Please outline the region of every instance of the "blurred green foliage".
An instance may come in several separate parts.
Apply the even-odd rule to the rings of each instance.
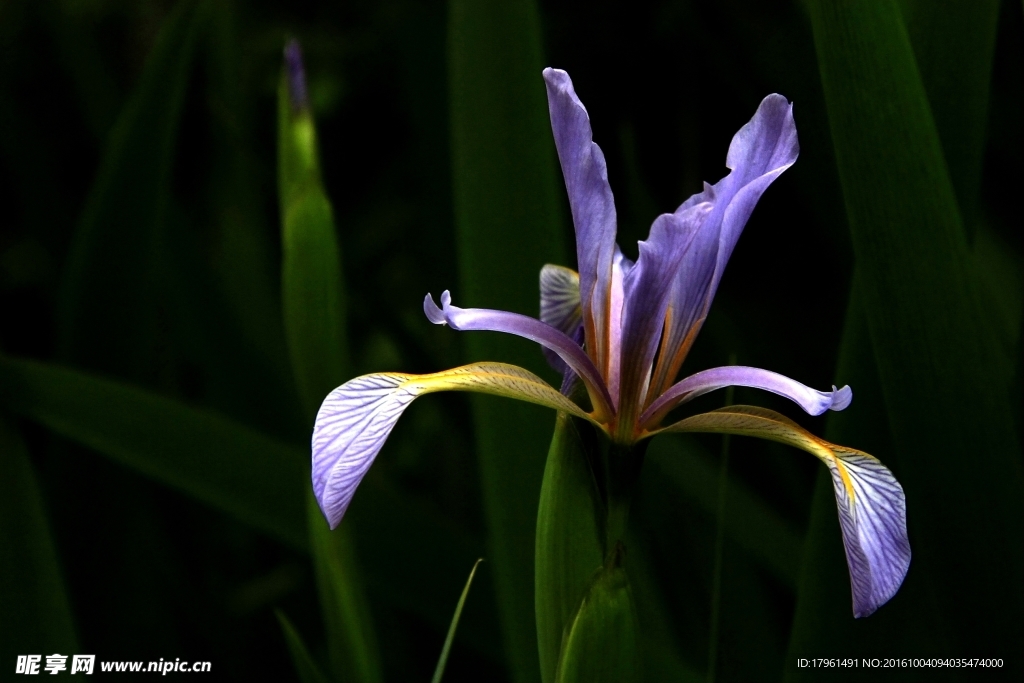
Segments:
[[[217,680],[359,677],[425,681],[434,669],[470,565],[485,555],[449,655],[444,680],[540,680],[533,593],[534,531],[553,414],[498,399],[439,394],[415,403],[402,419],[353,502],[342,538],[307,513],[309,417],[321,393],[350,375],[376,371],[434,372],[480,357],[545,370],[540,352],[525,341],[432,326],[422,317],[422,296],[451,288],[456,303],[537,313],[536,271],[546,260],[572,265],[572,229],[545,115],[541,66],[569,71],[606,155],[620,219],[620,245],[633,257],[653,218],[721,176],[729,139],[768,92],[794,100],[802,157],[765,195],[740,242],[684,373],[728,361],[771,368],[817,387],[850,383],[856,398],[847,412],[815,421],[775,397],[739,389],[734,400],[781,410],[817,433],[881,457],[906,487],[913,560],[905,587],[872,618],[854,621],[831,491],[816,461],[772,443],[731,440],[720,576],[713,576],[718,514],[718,437],[661,438],[651,444],[631,516],[626,561],[639,621],[642,667],[650,680],[694,680],[706,677],[714,585],[719,585],[716,681],[821,677],[796,667],[799,656],[1002,657],[1003,670],[842,671],[849,680],[1018,679],[1022,668],[1021,353],[1024,248],[1017,215],[1024,112],[1024,21],[1020,2],[804,2],[656,0],[650,3],[398,0],[327,3],[13,0],[0,4],[0,421],[0,671],[9,672],[15,654],[96,653],[99,659],[209,659]],[[279,191],[278,92],[283,45],[289,35],[302,42],[320,167],[312,184]],[[310,243],[288,228],[288,203],[318,231]],[[320,283],[332,281],[338,299],[316,304]],[[696,400],[693,411],[720,406],[715,396]]]

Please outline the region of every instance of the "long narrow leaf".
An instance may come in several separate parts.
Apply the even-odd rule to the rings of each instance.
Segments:
[[[301,683],[327,683],[327,680],[322,673],[310,654],[302,638],[294,626],[281,610],[275,610],[275,614],[280,626],[294,664],[298,678]]]
[[[595,571],[603,565],[606,512],[593,471],[592,458],[587,452],[596,448],[593,431],[588,443],[583,437],[589,425],[577,423],[566,413],[558,413],[545,468],[537,519],[535,570],[535,606],[542,681],[551,683],[554,679],[565,626],[571,619]]]
[[[565,263],[554,152],[545,106],[537,9],[532,0],[503,0],[485,3],[451,0],[449,7],[449,82],[451,102],[453,180],[462,294],[465,304],[536,314],[539,299],[537,277],[544,262]],[[473,404],[484,503],[502,624],[512,679],[521,681],[537,679],[538,668],[533,610],[533,538],[543,465],[552,420],[544,410],[522,404],[477,397]],[[500,335],[469,334],[466,339],[470,359],[509,362],[543,373],[539,351]]]
[[[932,585],[931,598],[944,618],[931,624],[949,623],[958,649],[1011,649],[1022,637],[1024,554],[1020,545],[1006,540],[1022,536],[1024,489],[1019,450],[998,361],[998,345],[984,321],[967,244],[932,114],[899,13],[893,2],[875,0],[870,2],[812,3],[811,12],[821,75],[856,256],[867,323],[893,436],[894,454],[887,461],[906,488],[911,537],[915,545],[915,561],[909,572],[927,574]],[[860,642],[896,647],[869,623],[859,629]],[[990,615],[981,629],[970,616],[980,612]]]
[[[39,488],[24,444],[14,427],[0,416],[0,659],[5,667],[14,667],[17,655],[48,653],[71,653],[79,651],[71,613]]]
[[[160,235],[167,217],[177,129],[196,38],[205,17],[202,4],[188,1],[180,3],[165,21],[143,71],[140,83],[111,131],[98,172],[71,246],[60,301],[60,355],[66,360],[140,379],[149,378],[153,372],[152,356],[156,342],[156,310],[152,303],[156,287],[155,267]]]
[[[446,666],[448,657],[467,597],[477,569],[483,558],[479,558],[474,564],[456,606],[449,629],[447,633],[439,660],[432,678],[432,683],[440,683]]]
[[[309,107],[304,70],[299,45],[294,39],[285,47],[285,59],[278,90],[278,179],[282,221],[282,299],[285,330],[292,368],[307,418],[311,423],[320,404],[329,391],[348,378],[349,366],[345,328],[345,294],[332,208],[321,183],[314,121]],[[326,628],[331,663],[335,676],[342,680],[369,681],[380,680],[380,664],[371,618],[358,568],[351,521],[331,534],[307,485],[311,545]]]
[[[152,393],[78,371],[40,363],[0,356],[0,399],[12,410],[39,422],[56,432],[94,449],[147,476],[167,484],[228,513],[297,548],[306,548],[306,526],[302,492],[308,484],[301,451],[211,413],[189,407]]]

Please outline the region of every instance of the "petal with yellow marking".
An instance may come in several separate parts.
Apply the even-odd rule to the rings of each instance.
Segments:
[[[405,408],[420,395],[442,391],[469,391],[513,398],[553,408],[587,419],[589,415],[534,374],[517,366],[499,363],[476,363],[433,374],[379,373],[358,377],[335,389],[327,396],[317,414],[312,439],[312,485],[320,507],[332,530],[340,522],[359,485]]]
[[[823,461],[831,472],[851,580],[854,617],[869,616],[893,596],[899,588],[908,570],[911,554],[906,525],[906,504],[903,489],[888,468],[870,454],[830,443],[815,436],[784,416],[769,410],[747,406],[733,406],[685,419],[656,432],[707,432],[754,436],[787,444],[809,452]]]

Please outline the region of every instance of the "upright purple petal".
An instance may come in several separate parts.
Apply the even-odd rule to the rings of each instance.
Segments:
[[[577,254],[583,315],[589,353],[599,367],[604,367],[608,359],[607,343],[603,336],[607,329],[609,297],[608,289],[615,246],[616,215],[612,193],[608,183],[606,163],[602,151],[594,142],[588,113],[575,92],[568,74],[561,70],[546,68],[543,73],[547,88],[550,118],[556,146],[565,181],[576,234]]]
[[[640,420],[643,425],[655,425],[672,409],[694,398],[712,391],[730,386],[740,386],[766,390],[794,401],[809,414],[817,416],[828,410],[840,411],[846,408],[852,400],[852,391],[849,386],[827,392],[818,391],[778,373],[757,368],[742,366],[725,366],[701,371],[678,382],[647,407]]]
[[[463,309],[452,305],[450,293],[446,289],[441,296],[442,308],[437,307],[430,294],[425,297],[424,310],[428,318],[437,324],[447,324],[457,331],[481,330],[503,332],[522,337],[538,343],[553,351],[580,376],[587,388],[594,406],[601,414],[610,414],[612,403],[603,379],[591,360],[576,342],[560,331],[549,325],[531,317],[504,311],[477,308]]]
[[[652,380],[651,398],[667,389],[673,382],[691,345],[705,318],[727,263],[743,229],[762,193],[781,173],[795,162],[799,149],[791,105],[781,95],[770,95],[763,100],[753,118],[736,133],[729,148],[726,165],[732,171],[714,186],[705,185],[705,189],[682,204],[676,212],[684,212],[697,203],[710,202],[714,207],[684,259],[672,288],[667,332]]]
[[[683,257],[712,207],[708,204],[699,204],[682,213],[661,215],[653,222],[648,239],[638,243],[640,257],[624,277],[621,328],[621,348],[617,359],[620,373],[619,420],[621,428],[633,429],[646,388],[650,368],[659,342],[671,285]]]
[[[851,581],[854,617],[868,617],[897,592],[909,568],[911,554],[906,525],[906,502],[902,487],[889,470],[872,456],[856,451],[833,447],[837,459],[828,464],[832,477]]]

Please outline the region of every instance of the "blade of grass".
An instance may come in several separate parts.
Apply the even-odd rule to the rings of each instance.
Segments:
[[[275,608],[274,613],[280,626],[294,664],[298,678],[301,683],[327,683],[327,680],[310,654],[302,638],[295,627],[281,610]]]
[[[69,603],[60,572],[57,554],[46,518],[44,504],[25,445],[17,431],[4,417],[0,416],[0,658],[6,666],[13,667],[17,655],[42,652],[79,652]]]
[[[539,298],[537,277],[545,262],[565,263],[554,150],[545,105],[538,15],[533,0],[503,0],[485,3],[450,0],[448,48],[454,202],[462,293],[456,290],[456,302],[535,315]],[[489,545],[511,678],[516,681],[535,680],[538,674],[537,644],[533,610],[534,535],[538,500],[551,421],[547,412],[525,404],[473,396],[473,410]],[[507,361],[544,374],[542,356],[536,348],[504,335],[470,334],[464,339],[470,359]]]
[[[479,558],[474,564],[468,577],[464,588],[457,603],[453,617],[443,645],[442,651],[432,678],[432,683],[439,683],[442,679],[456,631],[459,623],[463,608],[477,569],[483,558]]]

